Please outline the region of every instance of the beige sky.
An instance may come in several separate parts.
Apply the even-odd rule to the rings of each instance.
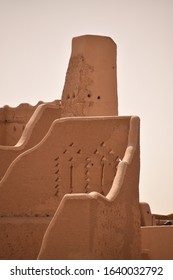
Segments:
[[[162,213],[168,213],[173,212],[173,166],[172,162],[173,154],[172,146],[173,140],[173,128],[172,124],[173,118],[173,83],[172,79],[173,57],[173,0],[72,0],[0,0],[0,106],[8,105],[16,106],[24,101],[35,105],[39,100],[50,101],[61,97],[68,61],[70,54],[72,37],[85,34],[93,34],[110,36],[118,45],[118,79],[119,115],[138,115],[141,119],[141,165],[140,188],[140,200],[149,202],[153,212]]]

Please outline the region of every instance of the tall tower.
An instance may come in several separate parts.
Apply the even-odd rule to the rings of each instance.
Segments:
[[[116,58],[116,45],[111,38],[100,36],[87,35],[78,37],[72,39],[72,50],[67,72],[62,98],[62,104],[64,108],[64,116],[97,116],[118,115],[117,81]]]

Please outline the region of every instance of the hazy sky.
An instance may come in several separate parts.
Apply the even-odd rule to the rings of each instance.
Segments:
[[[16,106],[24,101],[34,105],[40,100],[51,101],[61,97],[66,71],[71,50],[71,38],[77,36],[87,34],[93,34],[110,36],[117,43],[118,51],[118,81],[119,115],[138,115],[141,119],[141,164],[140,187],[140,200],[149,202],[153,213],[168,213],[173,212],[173,152],[172,148],[173,140],[173,94],[173,79],[172,75],[173,61],[173,0],[167,0],[34,0],[0,0],[0,106],[8,105]]]

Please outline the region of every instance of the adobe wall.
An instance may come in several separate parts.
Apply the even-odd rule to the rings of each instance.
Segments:
[[[54,122],[46,137],[38,145],[18,156],[12,164],[3,178],[0,184],[0,214],[1,218],[0,221],[4,221],[7,217],[24,217],[28,220],[28,217],[50,217],[54,214],[61,199],[67,193],[76,193],[80,192],[87,193],[93,190],[106,195],[110,189],[115,175],[117,166],[119,162],[119,158],[123,158],[127,145],[130,121],[129,117],[107,117],[103,118],[87,118],[61,119]],[[14,247],[17,253],[16,259],[20,254],[20,248]],[[42,239],[44,231],[40,230],[40,234],[39,238]],[[26,254],[24,258],[30,259],[26,249]],[[20,235],[24,234],[24,239],[27,239],[25,232]]]
[[[139,180],[139,124],[137,118],[131,122],[131,129],[128,141],[128,145],[124,157],[117,167],[117,172],[111,189],[106,197],[95,192],[90,194],[66,195],[63,199],[45,233],[38,259],[141,259],[140,232],[140,219],[138,186]]]
[[[116,45],[111,38],[107,37],[99,36],[87,35],[73,38],[72,45],[72,51],[69,63],[62,97],[63,111],[64,116],[105,116],[118,115],[117,81],[116,64]]]
[[[89,192],[93,190],[107,194],[112,184],[119,158],[123,158],[127,144],[130,121],[129,117],[103,117],[98,118],[75,118],[60,119],[55,121],[43,141],[36,146],[18,156],[12,164],[3,178],[0,184],[0,203],[1,205],[0,214],[5,216],[24,215],[35,216],[35,214],[43,216],[46,214],[52,215],[56,209],[58,200],[62,198],[64,194],[74,192]],[[103,172],[110,175],[104,177]],[[101,184],[101,177],[103,177]]]
[[[111,201],[110,205],[106,204],[101,198],[98,204],[99,206],[97,210],[97,224],[95,228],[94,240],[95,254],[95,259],[106,259],[106,255],[108,259],[141,259],[141,250],[140,227],[139,195],[139,172],[140,168],[139,133],[139,119],[131,117],[131,121],[127,149],[121,162],[119,163],[116,175],[111,189],[106,198]]]
[[[151,212],[151,210],[149,204],[144,202],[140,202],[140,206],[141,218],[141,226],[151,226],[156,225],[156,221],[155,217]]]
[[[156,221],[156,225],[165,225],[163,224],[167,223],[167,225],[173,225],[173,214],[163,215],[157,214],[153,214]]]
[[[12,162],[17,156],[23,152],[39,143],[44,137],[48,131],[53,121],[61,117],[61,109],[60,104],[57,103],[56,105],[48,104],[43,104],[37,107],[32,116],[26,125],[21,137],[20,138],[18,142],[15,146],[0,146],[0,179],[2,179],[5,173]]]
[[[145,258],[153,260],[173,260],[173,244],[172,240],[173,234],[173,226],[146,226],[141,228],[141,238],[142,246],[143,256],[144,260]]]
[[[35,110],[41,103],[41,102],[36,105],[37,106],[32,106],[28,104],[22,104],[15,108],[9,107],[10,106],[5,106],[2,108],[0,108],[0,145],[8,146],[12,146],[16,144],[20,137],[25,127],[31,116]]]
[[[132,129],[134,117],[104,117],[92,118],[87,116],[116,116],[118,112],[116,69],[116,44],[108,37],[86,35],[73,39],[71,55],[61,102],[57,113],[59,118],[52,123],[55,115],[50,119],[52,110],[47,109],[43,112],[32,116],[16,146],[9,149],[5,146],[0,148],[0,158],[5,158],[1,173],[2,179],[0,183],[0,223],[4,229],[0,232],[1,241],[0,246],[1,258],[14,259],[29,259],[36,258],[44,233],[60,202],[60,219],[56,220],[60,225],[58,229],[61,233],[57,242],[57,234],[52,241],[53,249],[58,248],[58,252],[65,254],[63,258],[100,259],[140,259],[140,224],[138,187],[139,173],[139,125],[137,120],[136,129]],[[76,194],[85,192],[85,195],[68,195],[62,200],[65,194]],[[46,258],[54,258],[54,250],[50,250],[53,255],[48,254]],[[52,235],[51,227],[55,224],[53,219],[48,230]],[[84,118],[76,118],[76,116],[85,116]],[[19,226],[21,222],[20,233],[19,237]],[[46,243],[43,240],[43,248]],[[32,250],[28,249],[32,245]],[[48,250],[52,249],[48,245]],[[62,259],[62,255],[58,255]]]
[[[0,145],[7,146],[12,146],[16,145],[16,144],[20,138],[24,130],[27,123],[38,106],[45,103],[40,101],[35,106],[25,103],[20,104],[19,106],[14,108],[12,107],[7,106],[7,105],[2,108],[0,108]],[[49,102],[46,104],[52,104],[52,105],[57,103],[57,101],[52,101],[54,102]]]

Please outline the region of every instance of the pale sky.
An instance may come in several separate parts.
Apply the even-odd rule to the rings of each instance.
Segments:
[[[173,60],[173,0],[167,0],[35,0],[0,0],[0,108],[7,104],[14,107],[24,102],[34,105],[39,101],[52,101],[61,97],[66,72],[71,50],[71,39],[76,36],[90,34],[110,36],[116,42],[118,50],[118,58],[117,63],[118,79],[119,115],[138,115],[141,120],[141,163],[140,186],[140,200],[148,202],[153,213],[173,213],[173,151],[172,147],[173,141],[173,109],[173,80],[172,76]]]

